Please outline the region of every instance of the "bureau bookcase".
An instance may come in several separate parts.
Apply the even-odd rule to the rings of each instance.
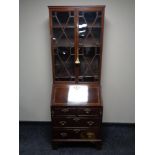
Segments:
[[[102,139],[101,132],[102,118],[103,110],[103,106],[101,94],[101,84],[100,86],[101,72],[102,57],[104,22],[104,14],[105,6],[49,6],[49,22],[51,41],[52,68],[53,72],[53,79],[51,101],[51,108],[52,130],[52,144],[54,148],[59,144],[63,143],[76,142],[74,143],[83,142],[87,142],[95,144],[97,147],[101,146]]]

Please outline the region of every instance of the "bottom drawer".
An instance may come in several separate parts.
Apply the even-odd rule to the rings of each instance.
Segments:
[[[100,139],[101,137],[100,132],[101,134],[100,129],[101,128],[67,128],[69,129],[63,128],[53,128],[53,139]]]

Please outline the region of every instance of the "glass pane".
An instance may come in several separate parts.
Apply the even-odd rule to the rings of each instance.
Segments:
[[[79,46],[82,47],[89,47],[96,46],[100,46],[100,33],[102,31],[98,28],[90,28],[92,29],[88,28],[84,28],[86,29],[79,29]]]
[[[80,66],[80,70],[79,81],[83,82],[88,81],[97,81],[99,80],[100,58],[100,54],[99,56],[100,50],[100,48],[94,47],[84,47],[80,48],[79,52]]]
[[[96,17],[96,12],[84,12],[84,17],[89,25],[90,24],[91,24],[95,21]]]
[[[79,14],[79,27],[81,25],[82,27],[82,24],[87,24],[87,26],[101,26],[101,12],[100,11],[96,12],[84,12],[80,11]]]
[[[52,13],[52,25],[53,29],[52,36],[52,45],[54,48],[54,54],[55,60],[54,58],[55,72],[55,80],[58,81],[73,81],[75,80],[74,67],[74,56],[75,58],[74,49],[74,13],[73,11],[63,12],[59,12],[55,11],[53,12]]]
[[[74,12],[70,11],[72,12],[53,12],[52,15],[52,19],[53,27],[68,26],[74,26]]]
[[[92,12],[84,12],[80,11],[79,14],[79,25],[78,29],[79,41],[79,54],[80,66],[80,70],[79,81],[82,82],[89,82],[97,81],[99,80],[100,62],[100,53],[101,45],[100,41],[101,35],[100,37],[101,31],[101,13],[100,11]]]
[[[52,37],[53,41],[53,46],[60,47],[73,47],[74,45],[74,29],[72,28],[53,28],[53,39]]]
[[[55,80],[60,81],[70,81],[75,80],[74,69],[73,64],[74,66],[74,54],[72,54],[74,50],[74,48],[58,47],[60,48],[55,49]]]
[[[79,32],[78,30],[79,34],[79,46],[86,47],[96,46],[100,46],[100,42],[101,26],[101,16],[98,14],[101,12],[79,12]]]

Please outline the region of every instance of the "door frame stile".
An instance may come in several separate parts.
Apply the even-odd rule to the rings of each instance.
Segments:
[[[75,12],[74,20],[74,24],[75,28],[74,31],[75,37],[74,35],[75,38],[74,39],[75,43],[74,41],[75,53],[75,58],[74,62],[75,62],[78,56],[77,53],[78,55],[77,50],[79,50],[78,47],[78,12],[77,7],[74,12]],[[78,78],[79,74],[79,64],[75,64],[75,83],[77,84],[79,80]]]

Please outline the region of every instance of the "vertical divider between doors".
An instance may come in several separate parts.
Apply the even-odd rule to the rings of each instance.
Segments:
[[[77,7],[74,12],[75,16],[74,17],[74,25],[75,29],[74,30],[74,46],[75,48],[74,47],[75,53],[75,58],[74,62],[75,62],[78,56],[77,54],[78,46],[78,12]],[[78,81],[79,69],[79,65],[75,64],[75,82],[77,85]]]

